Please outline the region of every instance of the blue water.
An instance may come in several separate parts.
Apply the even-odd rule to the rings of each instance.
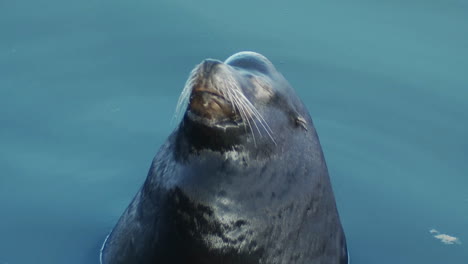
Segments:
[[[69,1],[49,0],[2,0],[0,4],[0,264],[97,263],[100,245],[145,178],[153,155],[174,127],[171,122],[178,96],[191,69],[205,57],[224,59],[237,51],[252,50],[266,55],[288,79],[308,107],[315,121],[328,164],[353,263],[367,264],[424,263],[468,263],[468,2],[463,0],[303,1],[280,1],[98,0]]]

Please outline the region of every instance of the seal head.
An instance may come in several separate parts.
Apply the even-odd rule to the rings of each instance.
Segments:
[[[341,226],[325,162],[316,131],[307,110],[287,81],[264,56],[253,52],[242,52],[233,55],[224,62],[208,59],[196,66],[190,75],[179,100],[177,113],[184,113],[179,125],[161,148],[154,159],[146,181],[109,236],[102,249],[102,263],[230,263],[330,263],[345,264],[348,260],[344,233]]]

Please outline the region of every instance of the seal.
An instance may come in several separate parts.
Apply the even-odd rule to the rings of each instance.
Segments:
[[[325,263],[346,264],[348,260],[345,236],[339,217],[323,153],[309,113],[288,82],[267,58],[255,52],[241,52],[233,55],[223,62],[207,58],[193,69],[181,94],[177,112],[183,114],[180,123],[160,149],[153,161],[146,180],[106,240],[101,250],[101,263],[110,264],[138,263],[151,264],[158,263],[233,264],[276,263],[280,264]]]

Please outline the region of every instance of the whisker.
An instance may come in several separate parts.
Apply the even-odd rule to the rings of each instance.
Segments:
[[[249,114],[248,109],[244,106],[236,95],[236,94],[232,92],[235,91],[239,90],[237,83],[234,79],[227,77],[229,78],[223,78],[223,83],[226,91],[228,92],[229,96],[229,101],[230,99],[234,110],[237,109],[242,119],[247,121],[247,124],[250,131],[252,135],[254,142],[255,147],[256,145],[256,140],[254,131],[253,131],[251,123],[249,119],[251,119],[248,114]],[[257,125],[254,122],[255,126]],[[247,130],[246,126],[245,129]]]
[[[230,76],[224,80],[224,84],[229,84],[224,86],[229,90],[227,91],[232,91],[234,96],[232,97],[237,99],[237,103],[240,109],[244,110],[244,114],[247,118],[246,121],[248,121],[250,130],[252,130],[252,126],[249,119],[251,119],[260,135],[263,136],[259,128],[256,123],[255,118],[259,122],[262,127],[267,133],[270,138],[276,145],[276,141],[274,139],[272,130],[266,121],[263,117],[258,111],[255,107],[245,96],[235,80]]]
[[[263,117],[253,105],[251,105],[252,107],[253,112],[257,118],[258,120],[259,118],[260,123],[268,134],[269,134],[270,138],[274,141],[273,136],[272,137],[273,132],[272,130],[266,121]],[[247,103],[251,104],[250,102]]]
[[[248,118],[245,113],[237,101],[236,101],[237,99],[234,94],[233,95],[232,89],[226,89],[228,99],[231,104],[233,111],[237,111],[241,115],[241,119],[243,120],[247,118]],[[247,131],[247,126],[244,126],[244,129],[246,133]],[[227,84],[228,83],[224,82],[225,85],[227,85]],[[228,86],[224,86],[226,87]],[[250,130],[250,127],[249,128]]]
[[[199,76],[198,77],[198,72],[200,65],[197,65],[191,72],[188,79],[185,84],[183,89],[179,97],[175,112],[172,121],[173,122],[180,120],[182,115],[184,114],[183,108],[187,106],[193,86],[194,86]]]
[[[266,121],[263,117],[258,111],[245,96],[243,93],[237,90],[233,90],[242,98],[242,100],[246,105],[251,112],[256,118],[259,122],[260,124],[273,142],[276,146],[276,142],[274,139],[272,130]]]
[[[238,100],[238,104],[244,109],[247,114],[248,118],[251,119],[255,126],[258,132],[261,137],[263,136],[260,130],[253,117],[254,117],[253,113],[252,113],[251,109],[241,98],[237,97],[235,98]]]
[[[241,118],[242,116],[244,117],[243,119],[247,121],[248,126],[253,138],[254,143],[255,147],[256,145],[257,147],[256,142],[255,134],[249,119],[251,119],[247,114],[248,112],[246,108],[242,104],[239,99],[234,96],[234,99],[237,104],[236,103],[237,109],[241,110],[239,111],[241,114]],[[252,122],[254,122],[253,119]]]
[[[231,104],[233,110],[234,112],[236,108],[235,107],[235,102],[234,104],[231,92],[231,89],[217,89],[222,91],[221,92],[224,96],[224,92],[227,92],[226,96],[225,96],[227,99]],[[224,88],[225,86],[226,88],[228,84],[227,83],[225,79],[223,79]]]

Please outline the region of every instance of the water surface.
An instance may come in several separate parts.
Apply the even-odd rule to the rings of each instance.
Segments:
[[[466,263],[468,258],[468,2],[460,0],[410,1],[257,1],[107,0],[61,1],[55,0],[21,1],[5,0],[0,5],[0,264],[45,263],[98,263],[98,253],[101,243],[144,180],[152,158],[173,128],[170,124],[178,96],[191,69],[205,57],[224,59],[237,51],[252,50],[266,55],[288,79],[308,107],[315,121],[327,160],[353,263],[369,264],[382,263]]]

